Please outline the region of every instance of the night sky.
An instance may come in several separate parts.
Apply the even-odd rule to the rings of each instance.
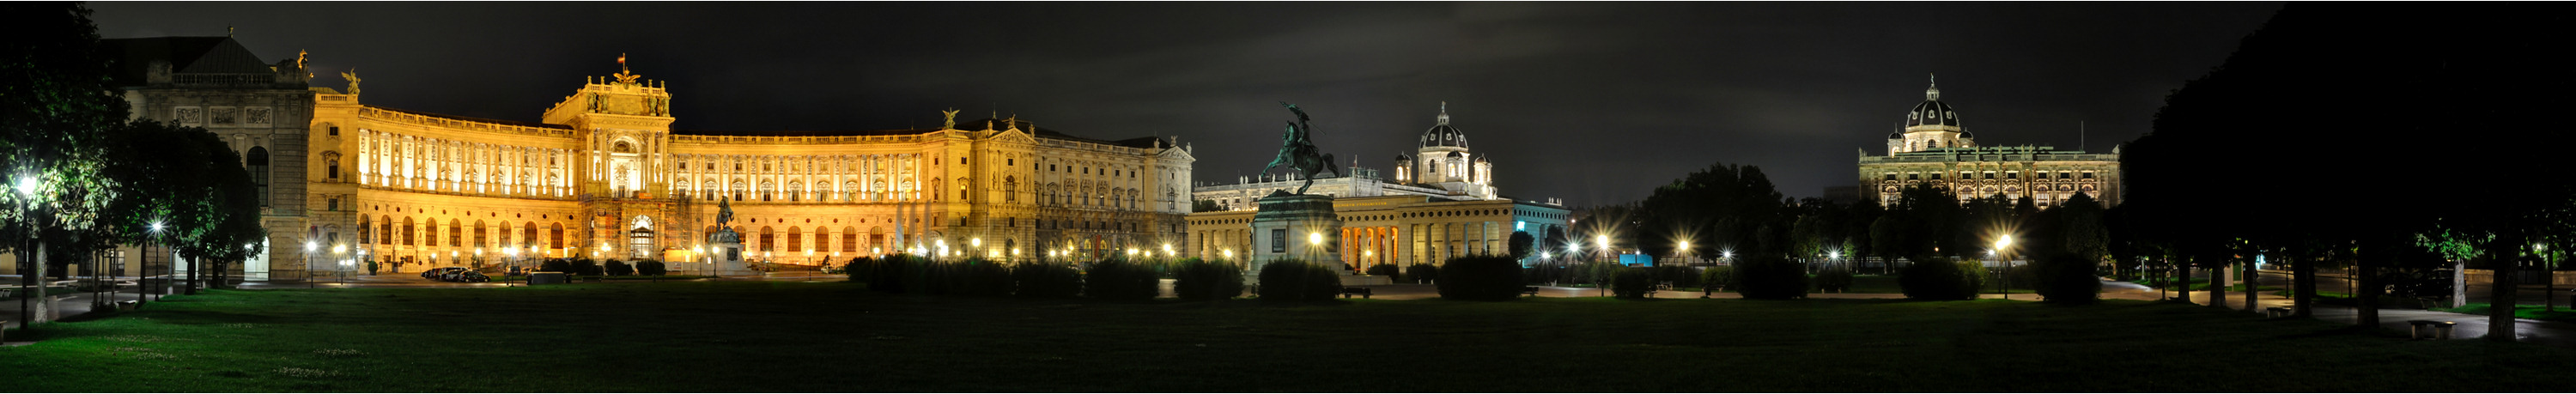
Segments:
[[[2077,145],[2079,120],[2089,127],[2085,150],[2102,151],[2146,132],[2163,95],[2218,64],[2281,3],[1114,3],[304,3],[112,3],[91,3],[104,38],[224,35],[229,24],[241,42],[271,63],[310,50],[316,86],[342,88],[341,71],[357,68],[367,104],[461,116],[531,121],[590,77],[615,74],[621,52],[644,78],[668,82],[680,130],[875,130],[938,126],[941,109],[961,109],[960,120],[1014,115],[1047,128],[1102,140],[1171,135],[1195,146],[1197,181],[1224,183],[1259,170],[1276,152],[1282,122],[1293,117],[1276,103],[1294,102],[1315,116],[1314,143],[1343,162],[1383,169],[1399,154],[1411,153],[1443,101],[1476,152],[1494,160],[1498,187],[1515,199],[1562,198],[1575,205],[1623,202],[1713,162],[1759,165],[1789,196],[1818,196],[1824,187],[1853,183],[1855,148],[1884,155],[1884,138],[1923,94],[1929,72],[1982,145]]]

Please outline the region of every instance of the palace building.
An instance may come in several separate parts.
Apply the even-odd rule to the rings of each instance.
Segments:
[[[1434,125],[1420,135],[1415,155],[1396,155],[1392,179],[1381,177],[1380,171],[1352,166],[1346,174],[1316,178],[1308,194],[1334,196],[1334,209],[1343,224],[1340,235],[1326,236],[1339,260],[1358,270],[1377,264],[1438,264],[1458,255],[1508,254],[1508,240],[1513,232],[1529,232],[1533,238],[1544,238],[1550,229],[1563,230],[1569,221],[1569,211],[1558,201],[1519,201],[1502,196],[1493,184],[1491,161],[1470,151],[1467,136],[1451,124],[1444,103]],[[1292,175],[1274,178],[1238,178],[1237,183],[1194,186],[1193,199],[1216,202],[1224,210],[1189,214],[1189,243],[1182,248],[1184,256],[1239,261],[1255,252],[1251,225],[1258,208],[1256,200],[1273,192],[1293,192],[1304,183]]]
[[[2109,207],[2121,202],[2121,178],[2118,146],[2107,154],[2088,153],[2078,150],[2061,150],[2046,146],[1978,146],[1974,134],[1963,130],[1957,111],[1942,101],[1936,85],[1926,90],[1926,99],[1907,113],[1902,130],[1888,136],[1887,153],[1880,157],[1861,150],[1858,155],[1858,198],[1883,204],[1893,204],[1904,187],[1921,184],[1956,195],[1963,203],[1970,199],[1999,195],[2011,199],[2030,197],[2038,207],[2047,208],[2082,192]]]
[[[730,204],[749,261],[812,265],[860,256],[903,252],[1024,262],[1045,254],[1077,258],[1182,242],[1192,162],[1188,148],[1159,137],[1105,140],[1078,137],[1018,119],[954,120],[934,129],[756,132],[673,130],[675,94],[629,70],[590,79],[532,121],[481,119],[362,104],[358,76],[349,73],[347,91],[309,86],[302,58],[265,64],[228,36],[105,40],[112,54],[124,54],[133,116],[205,128],[234,142],[263,191],[263,215],[271,235],[265,253],[241,267],[253,280],[302,278],[314,271],[364,271],[365,261],[394,262],[384,271],[415,272],[432,267],[519,263],[538,257],[653,258],[674,262],[673,270],[695,269],[720,204]]]

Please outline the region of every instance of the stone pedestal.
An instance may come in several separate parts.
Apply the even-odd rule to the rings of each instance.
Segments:
[[[1338,251],[1338,242],[1342,224],[1334,210],[1333,197],[1320,195],[1304,195],[1275,192],[1257,200],[1258,210],[1251,224],[1253,239],[1247,254],[1249,265],[1247,283],[1257,283],[1257,277],[1262,268],[1272,261],[1294,259],[1327,266],[1350,276],[1348,270],[1343,270]]]
[[[747,268],[744,250],[739,234],[728,229],[723,229],[709,236],[709,248],[707,257],[713,265],[716,276],[755,276],[759,274]]]

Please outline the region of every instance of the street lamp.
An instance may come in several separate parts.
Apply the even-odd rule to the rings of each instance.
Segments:
[[[1689,241],[1685,240],[1678,240],[1676,248],[1679,254],[1685,256],[1685,264],[1687,264],[1687,255],[1691,250],[1689,246]]]
[[[308,240],[304,244],[304,255],[307,261],[305,266],[307,275],[306,281],[308,284],[308,288],[312,288],[316,285],[312,279],[313,258],[318,246],[313,242]]]
[[[1320,246],[1322,239],[1320,232],[1310,232],[1309,237],[1310,246],[1307,250],[1309,263],[1320,264],[1317,257],[1316,251]]]
[[[2003,298],[2009,301],[2009,270],[2011,263],[2011,257],[2009,248],[2012,242],[2012,238],[2010,234],[2004,234],[1999,237],[1995,244],[1995,251],[2002,256],[1999,264],[2001,267],[1998,280],[2000,286],[2003,290]]]

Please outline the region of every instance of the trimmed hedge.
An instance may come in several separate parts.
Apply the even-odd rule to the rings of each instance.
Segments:
[[[1088,297],[1109,300],[1149,300],[1159,295],[1159,276],[1151,266],[1116,258],[1110,258],[1093,263],[1084,277],[1084,294]]]
[[[1611,275],[1610,291],[1618,298],[1644,298],[1647,292],[1654,288],[1654,274],[1651,269],[1631,267],[1615,271]]]
[[[1406,268],[1406,274],[1405,279],[1417,284],[1427,284],[1436,282],[1440,275],[1438,266],[1430,264],[1414,264]]]
[[[1020,264],[1011,268],[1008,275],[1015,286],[1015,295],[1022,297],[1051,298],[1070,298],[1078,296],[1083,289],[1083,277],[1079,270],[1067,264],[1038,262]]]
[[[1002,296],[1011,294],[1014,287],[1008,268],[996,263],[977,258],[967,260],[930,263],[924,266],[923,279],[924,293],[935,295]]]
[[[1439,270],[1441,277],[1437,284],[1438,291],[1443,299],[1464,300],[1501,301],[1518,299],[1525,284],[1522,268],[1517,261],[1506,256],[1462,256],[1449,259]]]
[[[1401,275],[1399,267],[1391,264],[1378,264],[1369,266],[1365,271],[1367,275],[1380,276],[1388,276],[1392,277]]]
[[[669,274],[666,264],[662,261],[650,259],[635,261],[635,269],[639,275],[652,276],[661,276]]]
[[[2034,266],[2015,271],[2032,271],[2035,283],[2034,290],[2048,302],[2081,304],[2098,301],[2101,288],[2099,278],[2094,276],[2095,271],[2094,262],[2080,256],[2059,255],[2035,260]]]
[[[903,293],[915,291],[923,291],[927,289],[928,261],[919,257],[898,254],[879,259],[862,259],[855,264],[861,269],[851,269],[853,278],[864,278],[870,290],[889,293]]]
[[[568,273],[572,272],[572,265],[568,260],[557,258],[543,260],[539,265],[538,271],[547,272],[561,272]]]
[[[1702,285],[1699,272],[1687,266],[1671,265],[1658,265],[1646,268],[1652,275],[1652,280],[1656,282],[1670,282],[1675,287],[1698,287]]]
[[[1853,273],[1846,269],[1838,266],[1820,270],[1814,277],[1815,286],[1818,292],[1848,293],[1854,281]]]
[[[1808,279],[1803,264],[1778,256],[1766,256],[1747,257],[1737,264],[1735,275],[1737,283],[1735,291],[1745,299],[1789,299],[1806,297],[1808,290]]]
[[[1705,287],[1717,287],[1720,291],[1736,287],[1733,266],[1714,266],[1700,272],[1699,277],[1700,284]]]
[[[1270,262],[1264,265],[1259,274],[1258,297],[1265,301],[1329,301],[1338,294],[1341,287],[1339,275],[1336,269],[1295,259],[1284,259]]]
[[[1899,282],[1903,292],[1908,298],[1920,300],[1968,300],[1977,298],[1977,293],[1983,284],[1983,269],[1980,264],[1972,262],[1955,262],[1942,258],[1930,258],[1910,265],[1900,272]]]
[[[577,276],[605,276],[603,268],[596,261],[585,258],[575,258],[570,261],[571,272]]]
[[[1231,262],[1221,261],[1208,261],[1192,258],[1181,262],[1174,270],[1175,279],[1174,288],[1176,296],[1182,299],[1195,301],[1229,299],[1242,295],[1244,286],[1244,277],[1242,268]]]
[[[605,272],[610,276],[631,276],[635,274],[636,270],[630,265],[624,261],[611,259],[605,264]]]

